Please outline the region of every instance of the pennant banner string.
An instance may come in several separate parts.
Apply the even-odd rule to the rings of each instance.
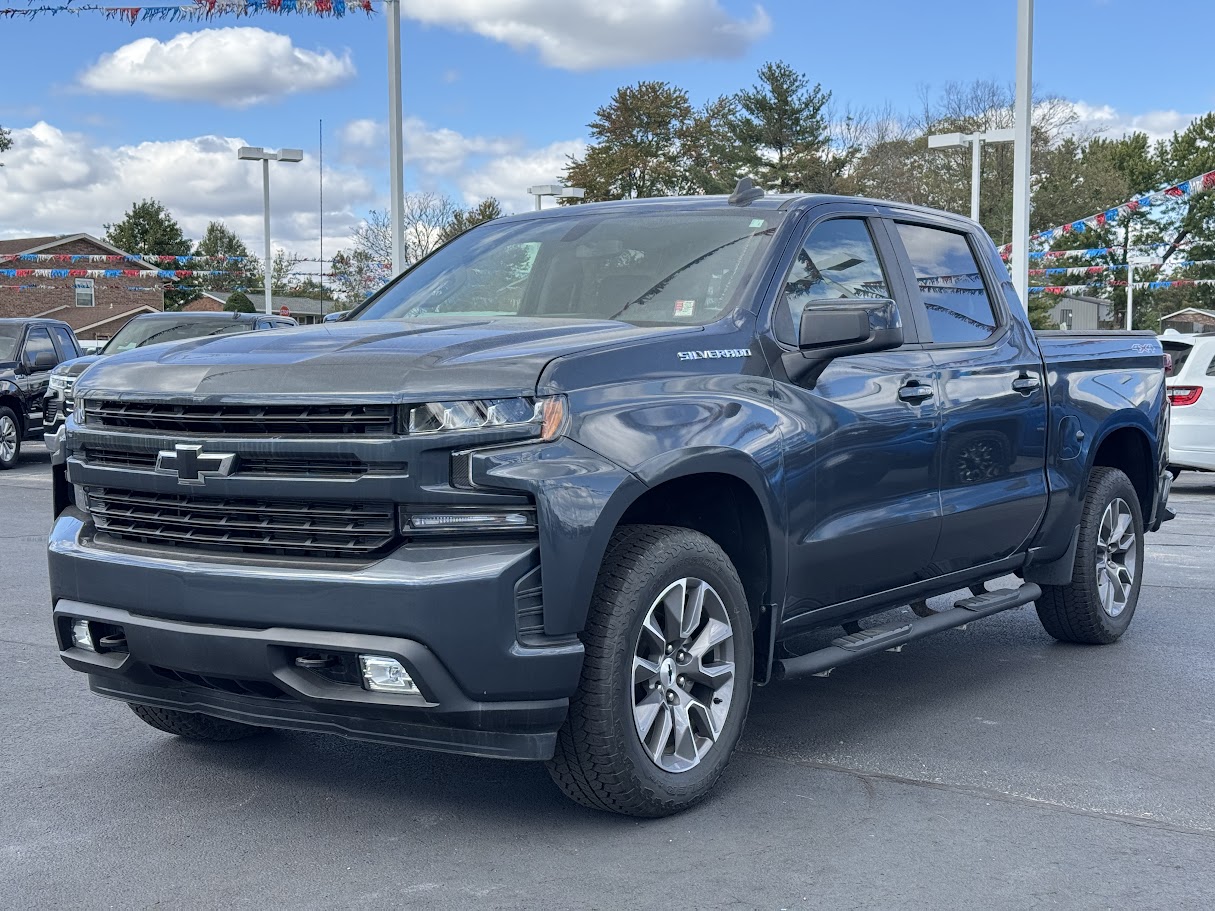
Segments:
[[[142,21],[162,21],[173,22],[209,20],[225,15],[238,17],[265,14],[291,14],[338,18],[360,11],[370,15],[373,11],[373,0],[197,0],[193,3],[170,6],[139,6],[113,7],[90,4],[74,5],[45,5],[20,8],[0,8],[0,18],[22,17],[33,20],[39,16],[78,15],[85,13],[99,13],[106,19],[134,23]]]

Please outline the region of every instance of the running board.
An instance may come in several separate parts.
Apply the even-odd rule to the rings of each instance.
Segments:
[[[926,617],[916,617],[909,622],[865,630],[833,640],[832,644],[804,655],[778,661],[773,666],[773,679],[787,679],[811,675],[824,675],[832,669],[867,655],[886,650],[899,650],[904,644],[944,630],[963,626],[975,620],[1036,601],[1042,595],[1038,584],[1026,583],[1015,589],[1001,589],[966,598],[955,603],[954,607]]]

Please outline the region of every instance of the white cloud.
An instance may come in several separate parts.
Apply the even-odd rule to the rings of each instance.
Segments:
[[[507,212],[522,211],[530,208],[534,201],[525,193],[527,186],[558,181],[571,155],[581,156],[587,146],[583,140],[558,141],[540,148],[532,148],[518,138],[469,136],[448,128],[435,127],[415,118],[406,118],[403,128],[407,176],[410,182],[431,189],[454,191],[466,203],[471,205],[489,196],[497,197]],[[379,168],[387,167],[387,127],[382,121],[359,119],[347,123],[340,131],[341,159],[348,164]]]
[[[222,220],[243,238],[252,251],[262,250],[262,169],[236,158],[236,149],[246,143],[242,138],[210,136],[108,147],[94,144],[85,135],[63,131],[43,121],[31,127],[13,130],[14,147],[6,153],[0,175],[0,236],[14,237],[83,232],[101,235],[105,223],[120,220],[132,203],[149,196],[158,199],[171,211],[189,237],[200,239],[209,220]],[[319,227],[317,159],[309,155],[301,163],[271,165],[272,233],[276,244],[307,255],[317,255]],[[356,170],[325,166],[325,247],[330,253],[347,242],[364,211],[380,203],[372,182]]]
[[[402,0],[402,11],[415,20],[428,24],[467,30],[504,43],[517,50],[534,49],[546,65],[579,71],[599,68],[687,58],[736,58],[742,56],[752,43],[768,33],[772,22],[763,7],[755,6],[749,19],[731,16],[717,0],[444,0]]]
[[[1120,111],[1108,104],[1094,105],[1081,101],[1070,103],[1073,110],[1079,119],[1072,130],[1079,133],[1098,132],[1111,138],[1116,138],[1132,132],[1143,132],[1153,141],[1170,138],[1174,131],[1183,131],[1198,115],[1181,113],[1174,110],[1157,110],[1135,115]]]
[[[313,51],[295,47],[289,36],[250,27],[227,27],[183,33],[167,41],[144,37],[103,56],[79,78],[84,88],[101,93],[142,95],[162,100],[191,101],[203,100],[234,107],[244,107],[285,95],[328,88],[354,77],[356,70],[348,50],[340,56],[325,48]]]

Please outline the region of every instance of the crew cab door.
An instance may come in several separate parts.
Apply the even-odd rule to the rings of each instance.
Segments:
[[[997,261],[988,241],[960,229],[956,222],[924,216],[903,218],[896,214],[889,227],[908,275],[913,275],[921,325],[927,327],[923,339],[939,377],[939,409],[942,422],[939,465],[942,506],[941,533],[933,562],[940,574],[964,570],[1015,555],[1035,530],[1046,508],[1047,486],[1045,467],[1047,404],[1041,356],[1024,314],[1012,312],[1008,303],[1015,302],[1004,266]]]
[[[788,519],[789,575],[784,622],[813,611],[916,581],[929,571],[941,523],[936,458],[938,419],[935,370],[931,355],[919,345],[907,290],[884,227],[872,206],[831,206],[828,214],[811,219],[784,270],[770,314],[766,344],[774,343],[773,370],[778,406],[788,420],[782,430]],[[891,351],[840,356],[815,375],[794,379],[785,363],[798,364],[797,329],[804,308],[838,307],[842,300],[893,298],[903,316],[904,345]]]

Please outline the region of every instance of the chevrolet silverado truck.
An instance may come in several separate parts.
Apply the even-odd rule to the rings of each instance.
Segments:
[[[1066,642],[1111,644],[1128,630],[1144,576],[1144,535],[1168,517],[1166,381],[1162,348],[1150,332],[1033,333],[992,241],[969,219],[899,204],[828,196],[767,196],[744,181],[733,195],[583,205],[503,218],[472,228],[422,260],[339,323],[178,343],[106,357],[80,375],[55,476],[57,518],[48,544],[53,621],[62,659],[98,694],[128,703],[143,722],[174,735],[219,742],[282,727],[489,757],[543,761],[565,794],[589,807],[649,817],[692,806],[712,789],[740,738],[754,685],[813,674],[1032,602],[1048,634]],[[955,606],[934,613],[925,599],[956,592]]]
[[[62,361],[79,357],[81,352],[73,331],[68,324],[57,320],[38,318],[0,319],[0,470],[14,468],[19,461],[22,441],[40,439],[44,429],[43,399],[51,371]]]

